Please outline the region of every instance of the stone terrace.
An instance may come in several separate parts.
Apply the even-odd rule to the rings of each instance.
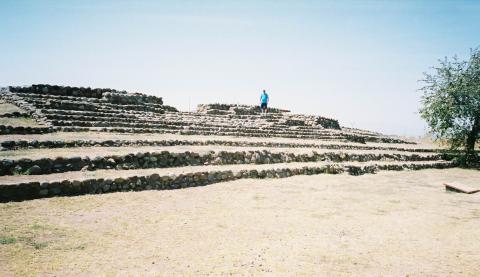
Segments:
[[[87,130],[129,133],[175,133],[189,135],[208,135],[217,134],[231,136],[303,138],[327,140],[337,140],[361,142],[406,142],[399,139],[384,136],[378,133],[341,127],[337,120],[327,118],[319,116],[292,114],[285,110],[270,108],[269,114],[262,116],[256,106],[217,104],[199,105],[197,112],[178,112],[175,108],[164,105],[161,98],[137,93],[130,93],[108,89],[98,89],[52,86],[47,85],[33,85],[29,87],[10,87],[2,92],[3,99],[24,109],[35,119],[50,128],[43,128],[35,130],[12,130],[5,126],[0,126],[0,132],[5,134],[12,133],[21,133],[25,134],[29,132],[40,133],[60,130],[65,131],[82,131]]]
[[[456,166],[443,151],[431,145],[421,145],[369,131],[343,127],[336,120],[319,116],[292,114],[286,110],[272,108],[267,115],[261,115],[257,106],[218,104],[199,105],[197,112],[182,112],[164,104],[162,99],[158,97],[109,89],[97,89],[39,85],[28,87],[10,87],[1,91],[1,99],[9,104],[1,104],[5,112],[0,112],[2,122],[23,122],[28,119],[38,125],[25,127],[13,124],[0,126],[0,202],[48,197],[135,190],[172,189],[204,185],[243,178],[283,178],[295,175],[330,174],[347,173],[353,175],[372,173],[382,170],[416,170],[426,168],[443,168]]]

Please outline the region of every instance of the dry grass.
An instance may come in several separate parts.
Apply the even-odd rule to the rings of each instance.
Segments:
[[[31,217],[31,221],[27,223],[11,222],[0,227],[0,250],[1,248],[0,260],[3,264],[10,263],[11,267],[7,269],[0,266],[2,274],[2,276],[37,276],[39,272],[47,272],[57,270],[61,270],[61,265],[63,261],[62,252],[65,251],[70,252],[84,249],[84,245],[71,240],[76,234],[75,230],[61,227],[57,225],[51,225],[41,220],[37,220]],[[2,207],[2,218],[4,212],[10,209],[8,206]],[[9,216],[5,216],[2,220],[8,219],[14,221]],[[44,259],[48,259],[48,263],[38,262]]]
[[[2,101],[0,101],[0,116],[3,114],[17,112],[25,112],[24,110],[12,104],[6,103],[5,103]]]
[[[33,119],[24,117],[12,118],[10,118],[2,117],[3,114],[17,112],[24,112],[26,111],[12,104],[8,103],[6,103],[2,100],[0,100],[0,125],[20,126],[25,127],[33,127],[42,126]]]
[[[0,117],[0,125],[20,126],[25,127],[38,127],[43,125],[38,124],[34,119],[23,117],[14,118],[10,118]]]
[[[134,276],[275,275],[344,275],[377,276],[381,275],[406,276],[478,276],[479,249],[480,195],[470,195],[445,192],[442,182],[456,181],[475,186],[480,178],[480,172],[457,169],[403,172],[383,172],[379,174],[356,177],[345,175],[300,176],[274,180],[241,180],[202,187],[168,191],[147,191],[46,199],[0,205],[0,271],[2,276],[119,276]]]

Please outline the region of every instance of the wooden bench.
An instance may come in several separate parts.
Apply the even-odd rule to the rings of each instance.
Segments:
[[[455,183],[457,184],[444,184],[447,191],[457,192],[459,193],[474,194],[472,193],[480,192],[480,189],[471,187],[467,185],[461,184]]]

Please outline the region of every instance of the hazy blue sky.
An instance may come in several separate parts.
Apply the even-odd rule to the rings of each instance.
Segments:
[[[464,58],[470,49],[480,45],[480,1],[240,1],[44,1],[0,0],[0,86],[43,83],[123,89],[142,92],[163,96],[166,103],[184,110],[192,109],[199,103],[221,102],[249,104],[257,104],[261,89],[265,88],[270,94],[272,106],[287,108],[299,113],[317,114],[339,119],[343,125],[401,135],[420,135],[424,133],[424,124],[417,112],[419,105],[418,79],[440,58],[457,54]]]

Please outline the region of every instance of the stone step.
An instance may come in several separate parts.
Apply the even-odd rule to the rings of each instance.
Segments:
[[[30,117],[30,114],[25,112],[20,112],[16,111],[14,112],[6,113],[2,113],[1,112],[0,117],[5,118],[13,118],[26,117]]]
[[[8,91],[4,91],[0,96],[3,100],[18,107],[19,109],[23,110],[30,115],[30,117],[35,119],[41,122],[44,118],[42,113],[37,109],[36,109],[34,105],[25,101],[20,97]]]
[[[139,93],[128,93],[125,91],[119,91],[114,89],[104,88],[100,88],[90,89],[92,88],[61,86],[41,84],[24,87],[9,87],[7,91],[20,95],[34,94],[41,95],[48,97],[54,96],[75,97],[80,97],[92,99],[105,99],[112,103],[128,104],[132,103],[139,104],[147,104],[152,103],[161,105],[163,102],[161,97],[157,97],[152,95],[148,95]]]
[[[162,109],[164,105],[153,103],[131,104],[126,104],[112,103],[107,100],[100,99],[92,101],[91,99],[80,98],[76,97],[62,97],[62,98],[47,96],[42,96],[25,94],[21,95],[22,99],[29,103],[33,103],[39,105],[43,105],[48,102],[53,106],[63,107],[61,106],[64,105],[70,106],[75,104],[87,106],[92,106],[102,108],[108,107],[113,109],[136,110],[142,111],[144,106],[150,109]]]
[[[123,127],[138,126],[146,126],[150,125],[155,126],[177,126],[184,127],[189,126],[193,124],[197,124],[199,126],[207,126],[207,124],[194,122],[195,123],[190,123],[182,121],[174,122],[176,121],[168,121],[164,119],[158,118],[151,116],[147,116],[141,117],[132,115],[126,116],[116,116],[113,114],[109,116],[105,116],[104,114],[95,116],[95,115],[88,116],[82,115],[62,115],[49,113],[45,113],[45,116],[55,124],[63,124],[64,121],[69,122],[83,122],[77,124],[86,125],[84,126],[97,124],[102,121],[103,125],[106,125]]]
[[[41,112],[47,116],[48,115],[78,116],[101,117],[129,118],[138,118],[142,116],[152,116],[157,115],[152,112],[134,111],[130,110],[120,114],[116,111],[101,111],[103,112],[98,111],[94,112],[95,111],[86,111],[70,110],[48,109],[42,109]]]
[[[214,129],[206,131],[192,130],[185,130],[182,128],[178,128],[170,127],[170,129],[162,128],[134,128],[112,127],[84,127],[74,126],[72,123],[72,126],[62,126],[57,127],[57,131],[70,132],[88,131],[118,133],[137,134],[145,134],[149,133],[186,135],[207,136],[213,135],[222,136],[243,137],[274,138],[309,139],[330,141],[329,140],[358,142],[363,143],[369,142],[376,143],[414,144],[417,144],[415,143],[392,138],[365,138],[357,136],[345,135],[346,136],[322,135],[316,135],[280,134],[273,132],[253,132],[247,133],[240,131],[231,131],[227,132],[220,129]]]
[[[270,131],[275,133],[276,136],[303,136],[308,137],[314,135],[320,139],[328,139],[325,135],[336,134],[331,138],[341,138],[342,135],[349,140],[374,141],[392,143],[404,143],[405,141],[396,138],[384,137],[380,137],[376,135],[354,135],[339,131],[335,132],[330,129],[317,128],[313,127],[306,129],[291,129],[286,126],[277,125],[260,127],[258,126],[238,125],[236,126],[230,122],[225,122],[223,125],[212,123],[185,122],[185,121],[174,122],[166,120],[159,120],[137,119],[126,120],[114,119],[103,117],[74,117],[76,120],[57,120],[52,118],[65,118],[69,119],[72,117],[59,115],[51,115],[51,121],[53,125],[58,126],[102,127],[140,128],[148,128],[171,129],[185,131],[189,131],[238,132],[247,133],[251,132],[256,134]],[[146,130],[143,132],[154,132]],[[323,137],[318,137],[318,135],[323,135]],[[102,119],[107,121],[101,121]]]
[[[68,126],[59,126],[57,127],[52,127],[52,131],[67,132],[83,132],[87,131],[98,132],[116,133],[135,134],[170,134],[188,136],[194,135],[197,136],[223,136],[238,137],[261,138],[281,138],[292,139],[315,140],[345,142],[370,143],[381,143],[404,144],[417,144],[414,142],[408,142],[403,140],[392,138],[365,138],[357,136],[346,135],[342,136],[326,135],[294,135],[278,134],[271,132],[262,133],[256,132],[246,133],[239,131],[226,132],[221,130],[215,129],[207,131],[189,130],[185,130],[181,128],[162,129],[158,128],[133,128],[111,127],[90,127]]]
[[[211,123],[185,122],[175,122],[163,120],[137,119],[133,117],[128,119],[120,118],[103,117],[77,116],[51,115],[47,114],[47,117],[53,125],[58,126],[102,127],[140,128],[152,128],[186,131],[240,132],[245,133],[273,132],[278,136],[286,135],[301,136],[309,136],[314,135],[319,139],[326,139],[345,138],[349,140],[355,141],[355,139],[363,141],[375,141],[391,143],[404,143],[405,141],[396,138],[382,137],[375,135],[353,135],[339,131],[334,133],[329,129],[318,128],[298,129],[291,129],[286,126],[277,125],[275,126],[248,126],[244,125],[232,127],[232,124],[225,123],[224,125],[220,125]],[[68,119],[66,120],[57,120],[59,119]]]
[[[49,127],[28,127],[18,126],[0,125],[0,135],[21,134],[41,134],[48,133],[56,131],[55,130]]]
[[[226,141],[175,141],[162,141],[163,145],[145,145],[105,146],[101,147],[95,146],[89,146],[70,148],[46,148],[11,150],[5,150],[0,152],[0,160],[6,158],[13,160],[28,159],[36,159],[47,158],[54,159],[60,157],[64,159],[80,156],[94,158],[100,156],[116,155],[117,156],[134,154],[139,153],[151,153],[167,151],[173,153],[179,153],[188,152],[193,153],[224,152],[235,152],[264,151],[278,154],[279,153],[301,155],[315,153],[319,154],[330,153],[339,153],[365,155],[373,154],[407,156],[419,156],[422,160],[426,157],[433,156],[437,157],[454,152],[428,150],[416,152],[409,149],[381,149],[373,147],[368,147],[363,149],[352,146],[337,145],[333,144],[329,145],[315,145],[312,147],[305,147],[300,144],[301,147],[287,147],[291,144],[245,143],[230,143]]]
[[[71,149],[67,152],[62,149],[42,149],[22,151],[7,151],[1,152],[1,156],[9,158],[0,161],[0,176],[21,174],[30,175],[36,175],[85,170],[112,169],[160,168],[215,164],[259,164],[303,162],[333,161],[337,162],[356,161],[362,162],[373,161],[435,161],[444,159],[444,155],[439,153],[423,153],[395,152],[376,150],[341,150],[334,151],[326,149],[316,149],[276,148],[265,148],[214,146],[179,146],[175,147],[145,147],[135,148],[129,147],[77,148]]]
[[[167,122],[171,124],[188,126],[191,125],[212,125],[223,126],[240,125],[244,126],[248,125],[257,126],[265,125],[267,128],[270,126],[278,128],[290,128],[294,127],[299,130],[308,131],[326,129],[319,125],[317,126],[291,126],[287,124],[281,123],[277,120],[264,120],[260,117],[249,120],[242,117],[231,116],[227,117],[195,117],[187,116],[182,113],[181,116],[177,112],[174,116],[171,112],[169,116],[164,116],[152,113],[139,113],[135,116],[128,116],[130,120],[126,122],[153,122],[157,121],[162,122]],[[97,121],[112,121],[114,122],[121,121],[121,118],[128,118],[122,115],[116,116],[119,113],[109,112],[94,112],[59,110],[44,110],[49,119],[62,120]]]
[[[122,105],[109,103],[105,103],[105,99],[66,96],[66,95],[49,95],[50,88],[55,90],[62,89],[51,86],[38,85],[31,88],[33,94],[26,91],[18,94],[23,97],[18,97],[11,93],[7,93],[11,99],[15,98],[17,102],[25,103],[26,108],[29,104],[28,110],[38,122],[52,126],[63,127],[59,130],[71,131],[84,130],[84,128],[109,132],[125,131],[131,133],[174,133],[194,135],[207,135],[220,134],[230,136],[263,137],[277,137],[328,140],[335,140],[359,142],[370,142],[403,143],[404,141],[397,139],[359,131],[345,132],[341,130],[327,129],[320,126],[290,126],[289,121],[296,121],[296,118],[309,118],[309,116],[298,115],[270,114],[265,116],[255,115],[212,115],[188,112],[167,112],[162,116],[163,111],[153,112],[146,111],[148,106],[163,106],[161,105],[147,103],[143,105],[131,104]],[[39,108],[52,106],[62,106],[68,110],[55,109],[54,114],[48,113],[41,113]],[[86,116],[85,109],[93,109]],[[66,90],[75,90],[75,88],[67,88]],[[29,131],[20,130],[23,134]],[[76,114],[68,109],[76,110]],[[135,113],[130,113],[131,109],[135,110]],[[42,90],[48,88],[46,92]]]
[[[159,146],[200,145],[217,145],[226,146],[249,147],[265,147],[288,148],[301,148],[330,149],[339,150],[343,149],[358,150],[377,150],[431,153],[441,152],[443,150],[428,148],[409,148],[398,146],[374,146],[355,144],[338,144],[332,143],[328,144],[322,143],[304,143],[272,142],[240,141],[218,140],[177,140],[179,139],[159,140],[133,139],[129,140],[114,140],[110,139],[82,140],[77,139],[71,140],[40,140],[0,140],[0,145],[3,151],[9,150],[30,149],[41,149],[91,147],[113,147],[136,146]]]
[[[188,130],[192,129],[205,131],[209,131],[213,130],[218,131],[239,131],[248,132],[269,131],[277,133],[281,133],[305,135],[314,134],[331,135],[338,135],[323,129],[318,129],[312,128],[309,130],[303,130],[289,129],[288,126],[277,125],[273,126],[263,126],[256,124],[248,125],[243,123],[241,124],[235,124],[226,122],[222,124],[198,122],[190,122],[180,121],[176,122],[164,120],[157,120],[137,118],[124,119],[124,118],[90,117],[80,116],[47,115],[47,117],[54,126],[71,126],[94,127],[112,127],[135,128],[160,128],[184,130]]]
[[[309,134],[300,134],[293,132],[287,133],[289,132],[278,133],[270,131],[261,131],[253,130],[249,131],[239,130],[224,130],[217,128],[199,128],[193,128],[187,129],[176,126],[165,126],[169,128],[135,128],[113,127],[89,127],[90,130],[95,131],[127,133],[168,133],[184,135],[219,135],[224,136],[247,137],[260,137],[267,138],[271,137],[286,138],[309,139],[326,140],[333,140],[346,141],[350,138],[341,136],[327,134],[323,135]],[[373,139],[368,141],[381,141],[379,140]]]
[[[185,112],[164,112],[161,104],[154,102],[147,102],[140,105],[136,102],[124,104],[110,103],[110,98],[103,97],[111,91],[107,90],[95,90],[79,88],[64,88],[53,86],[40,85],[29,88],[13,89],[14,93],[9,93],[12,99],[15,98],[18,103],[25,103],[26,106],[30,105],[29,110],[39,122],[48,122],[49,126],[99,128],[130,128],[129,132],[141,133],[146,132],[177,132],[183,134],[207,135],[220,132],[226,135],[251,137],[255,136],[264,137],[268,136],[294,138],[306,138],[326,140],[335,139],[362,142],[374,142],[401,143],[405,141],[376,134],[353,129],[347,132],[334,133],[325,131],[325,128],[319,125],[309,125],[311,120],[316,120],[322,117],[303,115],[287,114],[283,113],[262,115],[254,114],[247,114],[211,115],[203,113]],[[101,93],[103,98],[91,98],[82,96],[83,92],[96,94]],[[124,95],[128,99],[149,98],[149,96]],[[38,113],[39,109],[44,110],[55,108],[54,113]],[[70,96],[67,91],[82,91],[82,93],[76,93],[76,97]],[[139,113],[128,113],[133,110]],[[109,129],[103,131],[118,131]],[[68,128],[67,130],[74,130],[74,128]]]
[[[91,127],[111,127],[132,128],[171,129],[187,131],[192,131],[196,130],[201,131],[212,131],[216,132],[220,131],[225,132],[241,132],[246,133],[271,132],[277,134],[304,135],[319,135],[337,137],[339,135],[326,132],[321,129],[319,130],[303,131],[292,130],[273,127],[233,126],[225,124],[226,125],[187,125],[183,122],[182,125],[172,124],[169,122],[158,122],[158,123],[147,121],[138,120],[137,122],[125,122],[103,121],[93,121],[71,120],[49,120],[56,126],[68,126]]]
[[[270,122],[279,122],[277,121],[283,117],[265,116],[248,116],[234,115],[224,116],[210,115],[200,114],[185,112],[175,112],[167,111],[162,114],[156,114],[156,116],[160,116],[169,120],[200,121],[198,120],[213,121],[219,120],[228,121],[234,119],[241,121],[248,121],[257,122],[261,121]],[[85,115],[96,116],[102,113],[108,114],[112,114],[116,112],[106,110],[102,112],[97,112],[78,110],[72,110],[50,109],[45,109],[45,111],[56,114],[75,115]],[[125,113],[131,113],[147,116],[153,114],[147,112],[130,110]]]
[[[384,136],[383,134],[376,132],[365,130],[354,128],[346,127],[342,127],[342,130],[348,132],[352,133],[368,135],[377,136]]]
[[[10,91],[17,94],[31,94],[31,93],[35,94],[56,95],[70,96],[92,98],[101,98],[104,91],[111,91],[108,89],[94,89],[86,88],[64,87],[57,86],[37,85],[33,85],[28,87],[9,87]]]
[[[76,101],[84,103],[86,102],[91,103],[96,103],[100,104],[105,103],[109,103],[105,100],[106,99],[81,96],[61,95],[46,94],[40,93],[29,93],[25,92],[18,95],[20,96],[27,101],[40,101],[44,102],[49,100],[66,101]]]
[[[333,133],[324,129],[314,129],[301,131],[284,128],[280,126],[232,126],[232,124],[219,125],[215,124],[201,124],[180,122],[180,124],[174,123],[167,121],[136,120],[136,122],[117,121],[94,121],[72,120],[50,120],[56,126],[70,126],[93,127],[111,127],[134,128],[171,129],[188,131],[192,131],[196,130],[201,131],[241,132],[245,133],[272,132],[278,134],[303,135],[322,135],[326,137],[330,136],[334,138],[346,135],[342,133]]]
[[[247,118],[239,116],[209,116],[205,115],[197,116],[184,115],[183,113],[178,112],[176,113],[168,112],[160,114],[151,113],[147,111],[126,111],[129,113],[135,113],[140,116],[142,115],[147,116],[153,115],[158,117],[162,119],[187,121],[197,122],[202,121],[216,121],[223,122],[227,121],[236,120],[240,122],[277,122],[280,120],[269,118],[256,117],[252,118]],[[77,115],[83,115],[96,116],[102,113],[111,115],[113,112],[106,110],[102,112],[98,112],[81,110],[73,110],[55,109],[45,109],[45,111],[49,111],[54,114]]]
[[[172,133],[124,133],[95,130],[98,128],[74,128],[75,132],[71,131],[63,132],[60,130],[67,127],[53,127],[58,128],[57,132],[43,134],[19,135],[6,135],[0,136],[0,142],[9,141],[29,141],[35,143],[35,141],[53,141],[57,142],[62,141],[66,142],[79,140],[92,141],[168,141],[199,141],[204,142],[208,141],[241,142],[266,143],[274,145],[278,143],[287,144],[326,145],[355,146],[378,147],[394,148],[415,149],[433,149],[440,153],[443,150],[434,144],[404,144],[388,143],[368,142],[364,144],[360,143],[343,140],[328,140],[306,139],[271,137],[248,137],[227,136],[215,134],[216,135],[184,135]]]
[[[92,122],[90,123],[80,123],[84,125],[94,125],[96,121],[102,121],[106,123],[113,123],[117,124],[119,122],[123,123],[136,124],[131,126],[137,127],[138,124],[154,124],[156,123],[187,127],[192,126],[217,127],[222,128],[234,126],[249,128],[260,128],[275,130],[279,130],[291,128],[291,127],[280,123],[276,124],[244,121],[240,120],[225,120],[221,121],[207,120],[191,120],[179,118],[173,119],[164,117],[160,115],[152,113],[138,114],[120,114],[116,116],[119,113],[88,112],[76,113],[59,110],[43,110],[45,115],[49,120],[56,121],[81,121]],[[309,129],[300,129],[305,132],[310,131],[330,132],[329,131],[313,126]]]
[[[112,104],[124,106],[129,104],[116,103],[112,103],[109,98],[92,98],[77,96],[70,96],[58,95],[44,94],[22,93],[21,96],[24,99],[28,101],[45,102],[50,100],[63,101],[71,101],[83,103],[102,104]],[[163,108],[163,104],[153,102],[153,103],[148,102],[146,103],[141,103],[142,105],[155,106],[153,107]]]
[[[17,201],[58,196],[70,196],[86,194],[94,194],[121,191],[131,191],[173,189],[192,187],[245,178],[283,178],[298,175],[330,174],[347,173],[354,175],[359,175],[367,173],[374,173],[380,170],[416,170],[428,168],[446,168],[455,166],[452,162],[436,161],[434,162],[380,162],[358,163],[333,163],[329,162],[252,165],[197,166],[176,168],[160,169],[126,170],[101,170],[93,172],[74,172],[33,176],[8,176],[0,177],[0,202]]]
[[[125,105],[106,103],[96,103],[76,101],[62,100],[51,99],[46,101],[45,100],[31,99],[24,99],[33,105],[38,109],[49,109],[72,110],[77,110],[84,111],[82,110],[95,111],[113,111],[123,112],[129,110],[145,111],[149,111],[159,113],[163,113],[164,111],[161,105],[157,105],[153,104],[147,105],[144,104],[140,105]]]

